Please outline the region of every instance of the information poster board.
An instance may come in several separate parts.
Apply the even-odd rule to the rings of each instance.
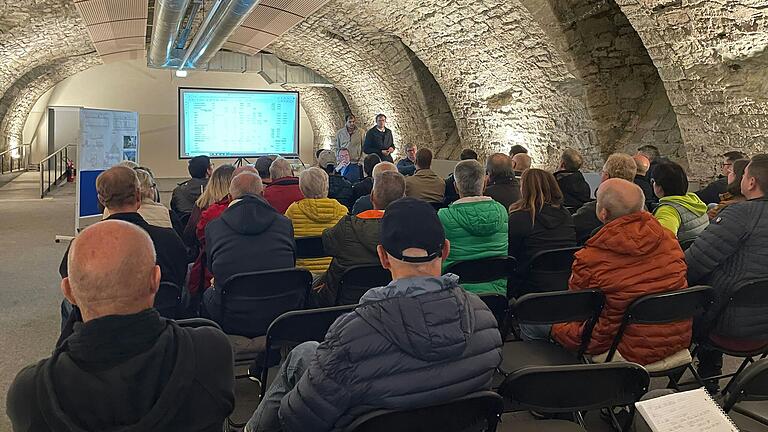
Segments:
[[[75,229],[79,233],[81,218],[100,216],[95,182],[100,173],[124,160],[139,161],[139,136],[138,113],[132,112],[81,108],[79,119],[80,124],[79,135],[77,187]]]

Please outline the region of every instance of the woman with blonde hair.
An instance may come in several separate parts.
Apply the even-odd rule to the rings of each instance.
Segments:
[[[570,213],[563,207],[563,195],[553,174],[543,170],[531,168],[524,172],[521,179],[521,198],[510,206],[509,225],[509,255],[517,259],[519,268],[526,268],[530,260],[535,254],[547,250],[559,248],[576,246],[576,234],[573,220]],[[518,294],[523,294],[528,291],[527,287],[518,287]]]
[[[203,192],[195,202],[195,206],[191,214],[184,231],[183,240],[188,247],[195,247],[199,246],[196,236],[196,228],[201,216],[202,212],[212,204],[219,202],[228,198],[228,191],[235,168],[233,165],[225,164],[218,167],[213,171],[209,180]]]

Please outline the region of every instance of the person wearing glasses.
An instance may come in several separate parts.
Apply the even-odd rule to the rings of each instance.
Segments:
[[[745,159],[746,155],[739,151],[730,151],[723,154],[723,161],[721,167],[721,172],[716,179],[704,188],[696,192],[696,193],[705,204],[720,203],[720,195],[728,192],[728,177],[733,171],[733,165],[736,160]]]

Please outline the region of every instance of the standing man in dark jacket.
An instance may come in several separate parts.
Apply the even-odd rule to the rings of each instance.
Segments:
[[[520,186],[515,176],[511,157],[501,153],[495,153],[488,157],[486,164],[486,186],[484,195],[488,196],[500,203],[508,210],[510,206],[520,198]]]
[[[737,160],[747,158],[745,154],[739,151],[730,151],[723,154],[723,162],[721,168],[721,173],[718,178],[702,189],[696,192],[696,193],[703,202],[707,204],[716,203],[720,202],[720,195],[726,193],[728,188],[728,176],[733,170],[733,163]]]
[[[554,173],[555,177],[564,197],[563,205],[573,212],[580,207],[591,200],[591,189],[580,170],[583,164],[583,159],[579,152],[573,149],[567,148],[562,155],[559,171]]]
[[[746,307],[727,316],[719,316],[720,311],[735,288],[755,280],[768,278],[768,201],[765,193],[768,189],[768,154],[758,154],[753,157],[742,178],[741,190],[747,201],[731,205],[725,208],[699,236],[686,252],[686,261],[688,265],[688,280],[690,285],[701,284],[711,285],[717,293],[716,303],[704,319],[696,323],[694,330],[698,339],[720,335],[727,335],[733,338],[768,342],[768,309],[761,307]],[[722,364],[722,353],[711,351],[699,350],[699,369],[702,376],[719,375]]]
[[[220,431],[222,423],[234,409],[234,378],[232,349],[225,335],[214,327],[181,328],[175,322],[161,318],[152,306],[160,283],[161,271],[156,262],[152,241],[144,230],[128,222],[108,220],[85,229],[72,243],[68,259],[70,274],[60,283],[64,296],[81,310],[83,321],[75,326],[74,333],[57,346],[52,356],[22,370],[11,385],[7,400],[7,413],[16,432],[91,431]]]
[[[441,263],[451,249],[433,207],[416,199],[403,198],[389,205],[381,222],[381,242],[377,249],[381,264],[392,272],[393,282],[386,286],[369,290],[361,299],[355,311],[339,318],[331,327],[322,343],[310,342],[299,345],[288,356],[279,374],[246,427],[247,432],[281,430],[294,432],[342,430],[358,417],[379,408],[408,409],[440,404],[490,387],[494,371],[500,363],[502,341],[493,315],[478,297],[462,289],[455,274],[441,275]]]
[[[238,334],[250,337],[248,322],[241,322],[236,316],[220,316],[221,306],[221,286],[232,276],[239,273],[291,268],[295,266],[295,246],[293,226],[288,218],[278,213],[261,197],[263,187],[257,173],[244,172],[233,178],[229,191],[233,201],[220,217],[208,223],[205,229],[207,265],[214,275],[215,285],[204,292],[204,299],[206,315],[221,325],[227,333]]]
[[[377,154],[382,161],[394,162],[391,154],[395,149],[392,131],[386,127],[387,117],[383,114],[378,114],[375,119],[376,125],[366,132],[363,150],[364,154]]]
[[[185,221],[191,213],[194,208],[196,201],[203,191],[213,170],[213,166],[208,156],[195,156],[188,161],[188,171],[192,178],[179,184],[173,191],[170,204],[171,208],[177,215]],[[186,214],[186,218],[181,217]]]

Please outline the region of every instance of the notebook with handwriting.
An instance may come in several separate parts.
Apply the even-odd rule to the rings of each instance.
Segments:
[[[738,428],[734,424],[705,390],[700,389],[676,393],[636,403],[637,409],[653,432],[738,432]]]

